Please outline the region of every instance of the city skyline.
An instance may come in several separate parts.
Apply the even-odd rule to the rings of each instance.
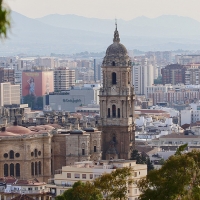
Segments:
[[[141,16],[145,16],[151,18],[155,18],[162,15],[175,15],[189,17],[200,21],[200,18],[198,9],[200,6],[200,1],[194,0],[189,1],[185,0],[177,0],[173,1],[171,0],[167,1],[161,0],[154,0],[150,1],[146,0],[138,1],[140,0],[128,0],[124,1],[120,0],[98,1],[86,0],[82,1],[74,0],[60,0],[56,1],[50,0],[44,0],[40,1],[36,0],[14,0],[5,0],[5,2],[12,10],[31,18],[39,18],[51,14],[59,14],[63,15],[68,14],[72,14],[91,18],[110,19],[118,18],[119,19],[130,20]]]

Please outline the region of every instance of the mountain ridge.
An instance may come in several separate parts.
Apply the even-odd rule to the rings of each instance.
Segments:
[[[68,17],[68,20],[60,21],[63,27],[57,27],[54,22],[51,24],[46,23],[37,19],[29,18],[18,13],[12,11],[12,28],[9,34],[9,38],[4,41],[0,46],[0,55],[14,55],[23,53],[30,55],[36,54],[43,55],[48,55],[52,53],[68,54],[77,53],[82,51],[97,52],[105,51],[108,46],[112,43],[113,35],[115,28],[115,24],[114,20],[98,19],[94,19],[82,22],[82,20],[77,22],[77,19],[83,19],[82,17],[78,18],[74,14],[71,21]],[[148,21],[152,20],[142,16],[133,22],[131,21],[118,20],[118,29],[122,43],[126,46],[127,49],[138,49],[144,51],[167,50],[185,49],[186,50],[195,50],[200,49],[200,23],[194,20],[176,17],[178,19],[174,26],[170,24],[174,17],[162,17],[162,19],[158,18],[158,22],[152,21],[153,25]],[[157,26],[156,23],[162,25],[163,18],[167,18],[168,23],[162,26]],[[186,27],[190,32],[185,32]],[[187,27],[189,22],[192,26]],[[141,23],[141,18],[145,22]],[[176,23],[181,25],[176,27]]]

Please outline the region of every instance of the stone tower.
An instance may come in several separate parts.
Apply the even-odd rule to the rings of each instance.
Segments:
[[[131,74],[132,68],[131,61],[126,48],[120,42],[119,34],[117,28],[117,23],[116,28],[114,32],[114,36],[113,43],[108,47],[102,64],[103,82],[103,86],[100,90],[100,120],[98,123],[100,128],[102,132],[102,153],[103,159],[117,159],[115,158],[124,159],[129,159],[135,142],[134,110],[134,99],[135,101],[134,89],[132,85],[132,78]]]

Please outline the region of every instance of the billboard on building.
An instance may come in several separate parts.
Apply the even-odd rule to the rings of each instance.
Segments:
[[[44,96],[44,95],[54,91],[54,90],[53,71],[49,71],[33,72],[29,71],[31,72],[23,72],[22,75],[22,96],[32,95],[36,97]]]

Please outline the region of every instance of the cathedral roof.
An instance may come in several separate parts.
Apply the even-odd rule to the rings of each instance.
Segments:
[[[107,48],[105,57],[104,58],[102,65],[105,66],[129,66],[131,65],[131,61],[126,48],[122,43],[121,45],[119,35],[117,28],[117,24],[116,23],[116,28],[114,32],[113,44],[112,44]]]
[[[33,132],[27,128],[20,126],[19,127],[15,121],[14,124],[15,125],[6,128],[6,131],[16,134],[20,134],[21,135],[25,134],[29,134]]]

